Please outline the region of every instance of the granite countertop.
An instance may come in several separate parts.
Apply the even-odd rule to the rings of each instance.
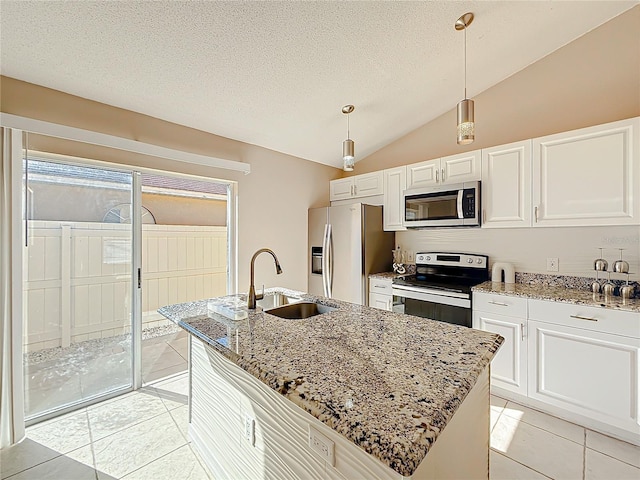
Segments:
[[[503,338],[498,335],[449,324],[352,304],[284,289],[268,289],[266,293],[279,292],[338,308],[337,310],[304,320],[282,319],[261,310],[248,311],[245,319],[233,321],[217,313],[208,313],[207,300],[162,307],[159,312],[205,342],[246,371],[402,475],[411,476],[503,342]],[[233,300],[241,296],[222,297]]]
[[[554,286],[534,284],[525,284],[519,283],[509,284],[488,281],[472,288],[472,291],[477,292],[491,293],[535,299],[561,302],[599,307],[604,307],[623,311],[640,312],[640,299],[634,299],[624,300],[620,297],[606,297],[600,294],[593,294],[592,292],[582,289],[569,288],[562,286]]]
[[[369,278],[376,278],[380,279],[391,280],[400,277],[404,275],[407,275],[407,273],[401,274],[394,272],[383,272],[379,273],[369,274]]]

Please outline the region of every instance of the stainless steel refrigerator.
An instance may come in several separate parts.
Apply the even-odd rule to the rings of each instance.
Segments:
[[[309,225],[308,234],[308,289],[309,293],[363,305],[368,305],[368,275],[391,270],[395,236],[393,232],[384,232],[382,207],[358,204],[309,209],[308,216]]]

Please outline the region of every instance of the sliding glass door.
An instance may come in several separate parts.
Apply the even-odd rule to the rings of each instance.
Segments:
[[[27,152],[27,159],[24,163],[25,192],[26,242],[24,253],[24,322],[23,327],[24,357],[25,416],[28,421],[48,416],[133,387],[132,356],[133,308],[135,304],[132,281],[134,255],[132,222],[122,222],[124,217],[131,219],[133,173],[70,163],[51,156],[32,154]]]

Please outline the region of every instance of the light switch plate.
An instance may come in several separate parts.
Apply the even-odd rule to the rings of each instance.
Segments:
[[[559,270],[559,259],[557,258],[547,258],[547,271],[556,272],[560,271]]]

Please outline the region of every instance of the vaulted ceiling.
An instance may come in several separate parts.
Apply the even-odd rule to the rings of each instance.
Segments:
[[[472,97],[639,3],[635,1],[420,1],[305,2],[139,1],[84,1],[78,2],[1,0],[0,5],[0,74],[328,165],[341,166],[341,145],[347,134],[347,121],[340,108],[349,103],[356,107],[350,118],[352,138],[356,141],[356,156],[359,160],[453,108],[463,97],[463,56],[464,34],[454,29],[456,18],[471,10],[476,17],[467,31],[467,96]]]

